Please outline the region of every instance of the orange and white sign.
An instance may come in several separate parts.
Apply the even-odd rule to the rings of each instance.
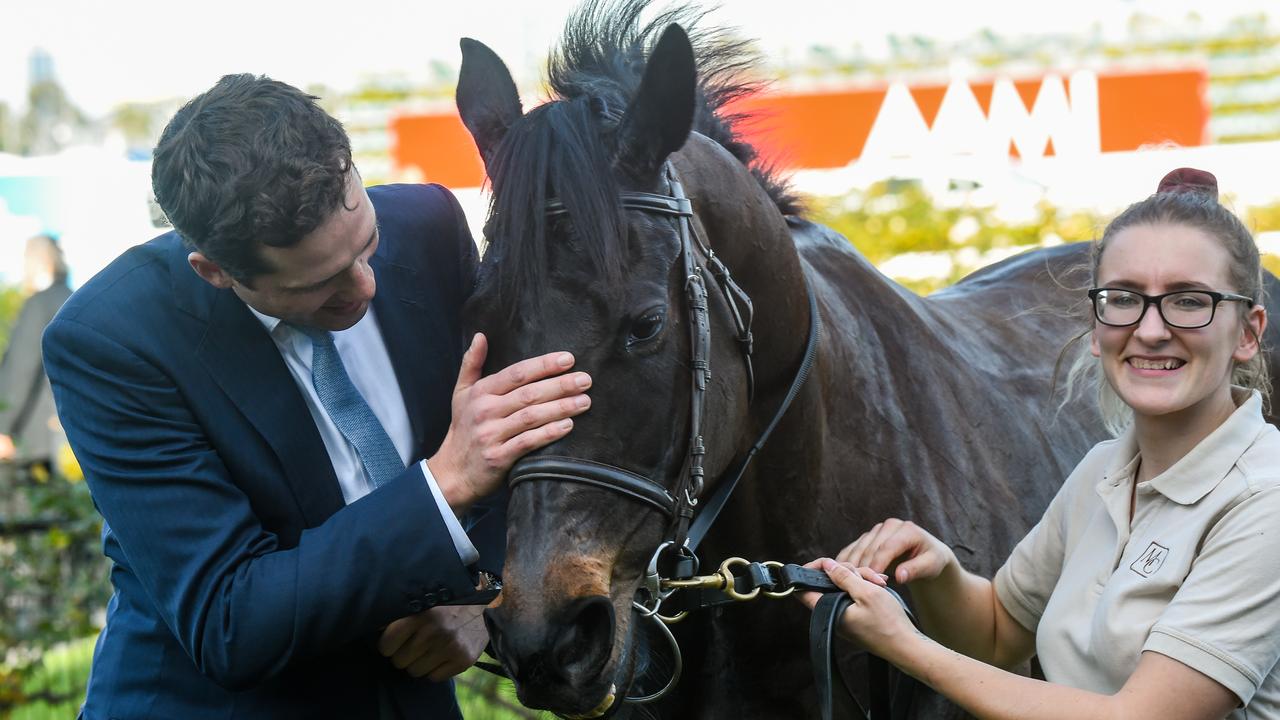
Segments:
[[[890,83],[824,92],[760,94],[742,99],[730,110],[750,112],[754,117],[741,132],[768,159],[787,169],[826,169],[843,167],[857,159],[976,157],[981,158],[1017,157],[1027,160],[1049,156],[1081,157],[1154,145],[1198,146],[1206,143],[1209,114],[1206,71],[1200,68],[1129,72],[1076,71],[1067,76],[1051,73],[1035,78],[911,84]],[[424,180],[456,187],[480,186],[484,172],[473,143],[456,113],[400,116],[391,122],[393,162],[401,169],[415,168]]]

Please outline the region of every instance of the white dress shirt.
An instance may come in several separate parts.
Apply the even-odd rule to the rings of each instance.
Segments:
[[[364,317],[349,329],[333,333],[335,347],[352,382],[382,425],[407,467],[412,449],[412,433],[409,418],[394,371],[371,305]],[[310,338],[281,320],[264,314],[246,305],[263,324],[273,340],[303,397],[325,446],[346,503],[350,504],[372,491],[372,482],[356,451],[334,423],[320,401],[312,381],[312,346]],[[474,563],[480,556],[453,511],[447,504],[425,460],[419,464],[464,566]]]

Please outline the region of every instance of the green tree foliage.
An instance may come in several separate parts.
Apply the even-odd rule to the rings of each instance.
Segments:
[[[1280,232],[1280,202],[1270,205],[1251,208],[1246,215],[1246,225],[1255,233]]]
[[[10,685],[4,685],[4,678],[0,678],[0,717],[9,720],[64,720],[75,716],[82,701],[91,662],[95,638],[88,637],[76,641],[58,644],[47,651],[38,664],[24,678],[9,677]],[[529,720],[551,716],[519,706],[511,681],[491,675],[474,667],[456,678],[457,696],[463,716],[469,720]]]
[[[131,148],[150,148],[159,137],[161,117],[154,105],[142,103],[125,103],[116,107],[111,115],[110,124],[123,135],[126,143]]]
[[[90,123],[89,119],[69,98],[60,84],[53,80],[45,80],[31,85],[28,92],[28,110],[19,123],[18,132],[18,150],[20,154],[44,154],[57,152],[72,143],[77,133],[87,128]]]
[[[20,289],[16,286],[0,286],[0,353],[8,346],[10,329],[15,321],[25,299]]]
[[[978,206],[946,206],[936,203],[918,182],[892,180],[874,184],[865,191],[856,191],[840,197],[810,199],[809,206],[814,220],[827,225],[841,233],[871,262],[878,265],[908,252],[950,255],[952,269],[944,275],[926,278],[895,278],[902,284],[922,294],[950,285],[983,265],[992,251],[1029,249],[1050,243],[1091,240],[1102,227],[1101,218],[1093,214],[1061,211],[1045,203],[1037,205],[1033,220],[1014,224],[1002,220],[994,208]]]
[[[994,208],[979,206],[949,206],[936,203],[917,181],[892,181],[878,182],[867,189],[836,197],[810,198],[808,204],[812,218],[840,232],[873,264],[880,265],[905,254],[920,253],[950,258],[950,271],[942,275],[920,278],[894,278],[899,283],[924,295],[955,282],[994,259],[993,250],[998,256],[1058,242],[1090,241],[1099,236],[1110,218],[1095,213],[1062,211],[1042,201],[1036,208],[1033,219],[1025,222],[1005,222]],[[1244,217],[1254,233],[1280,232],[1280,203],[1249,208]],[[1280,256],[1265,255],[1264,266],[1280,275]]]
[[[0,101],[0,153],[13,153],[16,149],[16,125],[13,113],[7,103]]]
[[[64,692],[72,692],[78,705],[87,675],[61,676],[57,683],[31,683],[38,674],[53,672],[45,661],[46,649],[96,633],[110,593],[107,577],[108,565],[100,550],[101,522],[74,461],[56,463],[56,472],[41,466],[26,468],[0,462],[0,698],[0,717],[6,717],[6,710],[25,704],[28,699],[42,697],[56,702]],[[0,288],[0,351],[7,347],[9,332],[24,299],[15,287]],[[63,712],[48,717],[68,717],[74,715]],[[70,461],[69,450],[62,456]]]

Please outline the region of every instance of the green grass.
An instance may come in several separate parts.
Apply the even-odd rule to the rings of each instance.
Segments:
[[[522,707],[516,699],[516,695],[510,680],[498,677],[477,668],[472,668],[456,678],[457,695],[463,716],[468,720],[520,720],[538,718],[553,718],[550,714],[539,712]]]
[[[40,662],[23,680],[17,697],[3,698],[14,705],[7,716],[0,703],[0,718],[7,720],[67,720],[76,716],[86,688],[95,639],[91,637],[55,646],[45,651]],[[523,720],[548,716],[520,707],[510,682],[473,667],[456,679],[458,701],[466,720]]]

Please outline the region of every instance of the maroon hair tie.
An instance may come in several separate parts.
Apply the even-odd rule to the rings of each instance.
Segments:
[[[1156,192],[1158,194],[1173,192],[1192,192],[1211,196],[1216,200],[1218,196],[1218,187],[1216,178],[1213,174],[1206,171],[1193,168],[1178,168],[1168,173],[1161,181]]]

